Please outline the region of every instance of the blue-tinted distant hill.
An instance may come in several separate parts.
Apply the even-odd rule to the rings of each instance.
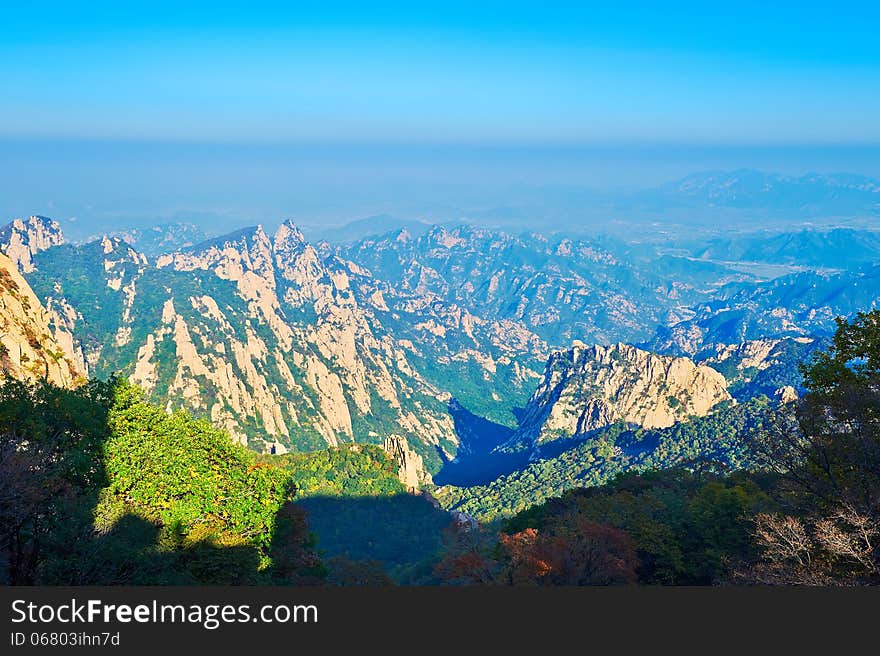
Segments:
[[[205,240],[208,235],[201,227],[189,222],[172,222],[141,228],[134,228],[125,231],[109,233],[113,236],[117,236],[140,252],[150,257],[175,251],[192,246]]]
[[[788,231],[796,228],[873,227],[880,216],[880,180],[855,174],[813,174],[793,176],[754,170],[700,172],[651,188],[598,189],[575,185],[523,185],[510,190],[503,202],[468,209],[466,213],[474,222],[487,226],[498,226],[510,231],[534,230],[570,233],[574,235],[612,234],[627,239],[675,241],[696,236],[703,238],[725,232],[764,230]]]
[[[303,231],[307,238],[314,241],[322,239],[334,244],[347,244],[371,236],[377,236],[404,229],[408,231],[413,237],[418,237],[424,234],[432,227],[428,224],[417,220],[399,218],[386,214],[382,214],[354,221],[338,227],[321,228],[302,226]]]
[[[777,217],[803,220],[812,217],[849,217],[871,215],[880,215],[880,180],[853,174],[809,174],[797,177],[751,170],[739,170],[730,172],[708,172],[696,173],[639,195],[642,200],[654,202],[672,212],[676,207],[725,208],[748,211]]]
[[[732,344],[762,338],[829,336],[836,330],[835,317],[852,317],[856,312],[872,310],[880,305],[880,264],[855,270],[832,273],[808,271],[780,277],[770,281],[732,283],[721,288],[710,301],[694,307],[695,314],[691,319],[661,328],[647,347],[657,352],[693,355],[709,344]]]
[[[692,247],[691,252],[696,257],[709,260],[755,262],[796,265],[821,268],[847,269],[863,264],[880,262],[880,231],[835,228],[831,229],[807,229],[776,234],[760,233],[750,233],[716,238]]]

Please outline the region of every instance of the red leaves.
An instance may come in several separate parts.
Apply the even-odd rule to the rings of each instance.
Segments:
[[[632,583],[636,581],[635,569],[638,562],[631,540],[623,531],[581,518],[569,518],[570,523],[562,522],[548,528],[542,533],[532,527],[511,535],[501,534],[499,543],[506,552],[508,559],[506,573],[509,584],[587,585],[611,585]]]
[[[493,550],[484,540],[452,535],[447,536],[448,553],[435,568],[435,574],[446,582],[469,583],[489,583],[515,585],[613,585],[635,583],[638,560],[632,541],[626,533],[618,529],[584,519],[574,514],[556,519],[553,524],[540,529],[530,528],[511,534],[501,533]]]

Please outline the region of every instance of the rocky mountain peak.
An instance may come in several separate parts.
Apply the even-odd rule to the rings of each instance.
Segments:
[[[64,244],[65,240],[60,225],[55,221],[49,218],[41,216],[31,216],[26,219],[15,219],[0,230],[0,249],[16,266],[23,273],[31,273],[34,269],[33,256],[40,252],[57,245]]]
[[[160,256],[156,261],[159,268],[170,266],[178,270],[214,270],[222,278],[239,281],[246,272],[251,272],[264,279],[271,279],[273,270],[272,259],[272,243],[262,227],[257,225],[201,242],[178,252]]]
[[[293,221],[289,219],[284,221],[275,233],[272,245],[276,260],[276,263],[283,276],[288,269],[296,266],[296,262],[304,253],[309,261],[316,262],[321,259],[317,251],[306,239],[303,233]]]
[[[294,248],[306,244],[306,239],[303,233],[292,219],[286,219],[279,227],[274,236],[274,244],[276,248]]]
[[[255,242],[269,242],[270,240],[267,234],[263,228],[262,224],[257,224],[253,230],[253,238]]]
[[[725,378],[711,367],[696,364],[688,358],[658,355],[623,343],[590,346],[576,341],[570,349],[553,353],[548,360],[542,380],[528,404],[519,428],[511,440],[511,444],[539,446],[557,439],[584,436],[598,429],[619,421],[648,428],[664,428],[691,417],[707,415],[719,402],[732,401]]]
[[[123,237],[114,235],[103,235],[100,240],[100,245],[106,260],[120,260],[129,261],[138,264],[147,264],[146,256],[141,253],[130,245]]]
[[[434,247],[441,247],[445,249],[449,249],[464,245],[467,242],[469,235],[463,233],[461,226],[457,226],[450,228],[440,225],[431,229],[427,235],[427,241]]]

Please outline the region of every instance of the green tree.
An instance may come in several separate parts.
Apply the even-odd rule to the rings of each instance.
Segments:
[[[801,368],[807,393],[797,408],[793,421],[757,436],[752,445],[762,462],[781,476],[780,500],[789,507],[786,513],[757,515],[755,534],[765,558],[747,575],[764,582],[819,583],[880,582],[880,407],[880,310],[859,314],[851,321],[837,319],[837,331],[828,351],[816,353],[811,363]]]
[[[59,388],[42,381],[30,383],[7,379],[0,386],[0,566],[4,565],[0,579],[13,584],[33,584],[38,582],[42,567],[55,554],[91,533],[91,513],[100,489],[105,483],[101,446],[107,431],[106,419],[116,381],[93,382],[73,390]]]

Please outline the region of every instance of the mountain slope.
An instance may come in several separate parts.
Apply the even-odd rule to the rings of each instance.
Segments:
[[[505,447],[506,449],[539,448],[557,440],[583,436],[617,422],[651,428],[664,428],[691,417],[705,415],[718,405],[731,400],[724,377],[709,367],[698,365],[687,359],[657,355],[625,344],[589,347],[577,342],[571,349],[554,353],[548,361],[541,381],[521,416],[519,427]]]
[[[803,383],[799,365],[808,362],[815,351],[827,347],[828,339],[798,337],[794,338],[752,340],[738,344],[714,344],[706,347],[693,357],[696,362],[710,366],[724,375],[728,383],[730,392],[739,402],[761,395],[772,398],[797,395],[803,391]]]
[[[880,232],[847,228],[835,228],[826,230],[808,229],[771,234],[764,232],[714,238],[706,242],[693,246],[693,255],[701,259],[799,265],[823,268],[840,268],[849,269],[857,265],[880,262]]]
[[[325,240],[334,244],[343,244],[352,242],[372,236],[380,235],[404,229],[416,237],[420,236],[429,230],[431,226],[420,221],[403,219],[384,214],[369,217],[351,222],[338,227],[318,229],[310,228],[307,233],[311,240]]]
[[[832,334],[836,328],[835,318],[853,316],[856,312],[869,310],[880,304],[880,264],[837,273],[804,272],[780,277],[768,282],[730,284],[718,291],[712,299],[695,307],[693,317],[659,330],[646,347],[657,352],[692,355],[711,344],[735,344],[763,338],[806,337]]]
[[[166,223],[144,228],[135,228],[107,235],[113,237],[119,237],[138,251],[151,258],[185,248],[206,240],[207,236],[201,228],[192,223],[180,222]]]
[[[484,319],[515,322],[552,345],[561,346],[576,338],[598,343],[640,340],[660,326],[689,316],[687,305],[706,298],[705,291],[696,287],[711,286],[725,275],[712,263],[688,264],[689,276],[673,269],[685,261],[656,262],[656,258],[638,258],[623,245],[602,240],[587,241],[530,234],[516,236],[467,225],[452,227],[436,226],[418,238],[404,230],[377,238],[368,238],[334,251],[370,270],[374,275],[413,295],[433,294]]]
[[[433,475],[450,460],[473,476],[483,475],[461,443],[460,431],[485,459],[500,441],[522,454],[562,437],[583,436],[617,421],[656,428],[708,412],[735,394],[738,401],[795,386],[796,341],[772,354],[755,339],[812,338],[832,328],[834,316],[869,307],[877,298],[877,266],[843,273],[805,272],[761,283],[714,263],[683,258],[647,243],[631,244],[600,236],[579,240],[530,234],[515,236],[470,226],[434,227],[418,238],[402,231],[341,246],[308,242],[294,224],[286,221],[272,236],[256,225],[149,259],[117,236],[82,244],[66,244],[56,223],[38,218],[7,226],[0,247],[17,253],[30,285],[45,305],[50,328],[80,368],[102,378],[118,370],[145,389],[151,400],[170,410],[184,408],[213,422],[257,450],[304,450],[351,442],[383,443],[387,439],[403,439]],[[591,335],[600,346],[588,348],[580,344],[546,361],[550,351],[572,344],[572,335]],[[651,353],[620,343],[638,336],[649,340]],[[711,369],[671,355],[702,358],[728,376],[728,381]],[[752,348],[767,356],[757,366]]]
[[[69,386],[84,374],[67,348],[68,344],[60,343],[55,339],[51,325],[51,318],[27,283],[18,271],[16,265],[7,256],[0,254],[0,364],[3,374],[19,380],[43,379],[58,386]]]
[[[93,371],[101,376],[119,368],[169,409],[183,407],[211,419],[242,441],[251,439],[258,450],[265,441],[279,448],[311,448],[346,441],[376,441],[393,431],[425,444],[454,448],[452,424],[445,414],[440,394],[409,371],[402,350],[383,335],[374,336],[367,318],[354,303],[343,271],[328,271],[318,260],[315,251],[285,226],[273,241],[259,228],[248,229],[159,258],[155,268],[141,255],[116,238],[43,253],[33,276],[41,291],[54,303],[70,305],[82,317],[76,328]]]
[[[727,471],[751,466],[745,439],[752,432],[774,424],[774,414],[779,406],[762,396],[743,404],[724,408],[705,416],[664,428],[635,428],[614,424],[570,444],[562,451],[532,460],[524,466],[482,485],[463,487],[448,485],[437,488],[433,493],[447,510],[467,513],[483,521],[509,516],[571,489],[601,485],[623,472],[665,469],[675,467],[714,471]]]

